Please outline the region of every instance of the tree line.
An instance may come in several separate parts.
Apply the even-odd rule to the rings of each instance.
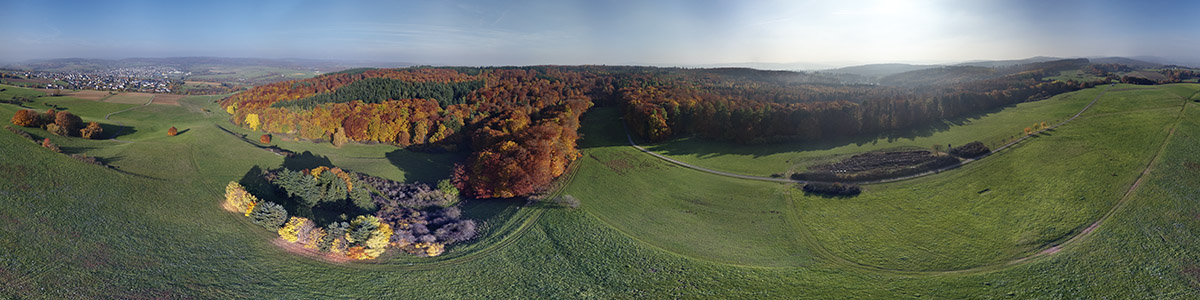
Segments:
[[[870,85],[841,85],[814,74],[743,69],[701,69],[583,66],[575,67],[539,66],[535,67],[361,69],[260,86],[220,101],[236,124],[266,133],[317,141],[383,143],[434,151],[469,151],[468,159],[455,168],[453,183],[468,196],[480,198],[505,198],[533,194],[565,171],[567,164],[580,156],[577,148],[579,117],[593,105],[617,105],[623,109],[626,123],[634,134],[655,142],[684,134],[747,143],[790,141],[808,142],[831,138],[900,130],[1093,86],[1100,82],[1041,81],[1051,70],[1026,68],[995,78],[921,88]]]

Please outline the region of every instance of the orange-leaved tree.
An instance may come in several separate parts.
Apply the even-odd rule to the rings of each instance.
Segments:
[[[103,130],[100,125],[96,122],[89,122],[87,126],[83,129],[79,131],[82,138],[89,139],[95,139],[99,138]]]
[[[35,127],[39,125],[39,118],[38,114],[34,111],[30,110],[18,110],[14,115],[10,121],[15,125],[26,127]]]
[[[271,142],[271,138],[270,134],[263,134],[260,138],[260,142],[266,144],[270,144]]]
[[[167,133],[169,137],[170,136],[176,136],[178,133],[178,131],[176,127],[173,126],[169,128]]]

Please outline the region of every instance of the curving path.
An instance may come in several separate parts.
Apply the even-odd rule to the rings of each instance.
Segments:
[[[152,97],[144,104],[140,106],[137,106],[122,110],[109,113],[104,116],[104,119],[110,121],[110,116],[116,114],[125,112],[130,111],[134,109],[150,105],[152,103],[155,96],[153,94]],[[109,140],[125,143],[130,143],[130,141],[124,141],[116,139],[116,138],[121,132],[125,127],[123,123],[116,121],[112,121],[112,122],[122,126],[121,130],[119,130],[111,135],[110,136]]]
[[[1043,132],[1054,129],[1076,119],[1096,103],[1114,84],[1112,84],[1099,94],[1075,115],[1064,121],[1020,138],[1001,146],[987,154],[977,158],[965,159],[961,163],[921,173],[910,175],[877,180],[863,181],[846,181],[850,183],[863,184],[872,184],[893,182],[911,179],[930,175],[957,168],[967,164],[987,157],[993,155],[1018,143]],[[743,179],[784,183],[798,183],[819,182],[817,181],[796,180],[787,178],[777,178],[740,174],[710,169],[694,165],[674,159],[647,149],[635,143],[626,125],[622,122],[629,144],[636,149],[668,162],[687,168],[716,175]]]

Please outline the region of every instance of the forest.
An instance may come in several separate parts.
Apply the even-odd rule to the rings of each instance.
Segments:
[[[1043,80],[1065,69],[1090,67],[1086,60],[1075,59],[980,70],[974,67],[912,72],[908,85],[842,84],[835,78],[815,73],[758,70],[737,68],[703,69],[589,66],[538,66],[532,67],[356,69],[311,78],[263,85],[221,100],[220,104],[232,115],[232,122],[246,128],[288,138],[334,142],[385,143],[422,151],[468,151],[467,159],[453,170],[453,184],[470,198],[506,198],[536,194],[554,178],[564,173],[569,163],[580,156],[576,144],[581,116],[593,105],[620,106],[630,133],[653,142],[686,135],[743,143],[806,142],[903,130],[947,119],[966,117],[1007,106],[1106,83],[1105,79],[1089,82]],[[987,74],[965,82],[939,80],[947,71]],[[1099,65],[1093,71],[1120,70],[1115,66]]]

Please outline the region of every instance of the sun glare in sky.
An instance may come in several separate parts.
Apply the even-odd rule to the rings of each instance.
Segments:
[[[37,1],[0,3],[0,17],[9,22],[0,34],[0,60],[11,61],[41,58],[74,57],[104,58],[198,56],[344,59],[460,65],[598,64],[637,64],[678,65],[750,62],[771,63],[807,62],[835,65],[886,62],[940,63],[977,59],[1012,59],[1036,56],[1082,57],[1093,56],[1155,56],[1200,62],[1200,39],[1196,39],[1195,13],[1200,10],[1199,2],[1139,1],[862,1],[445,1],[423,2],[363,1]]]

